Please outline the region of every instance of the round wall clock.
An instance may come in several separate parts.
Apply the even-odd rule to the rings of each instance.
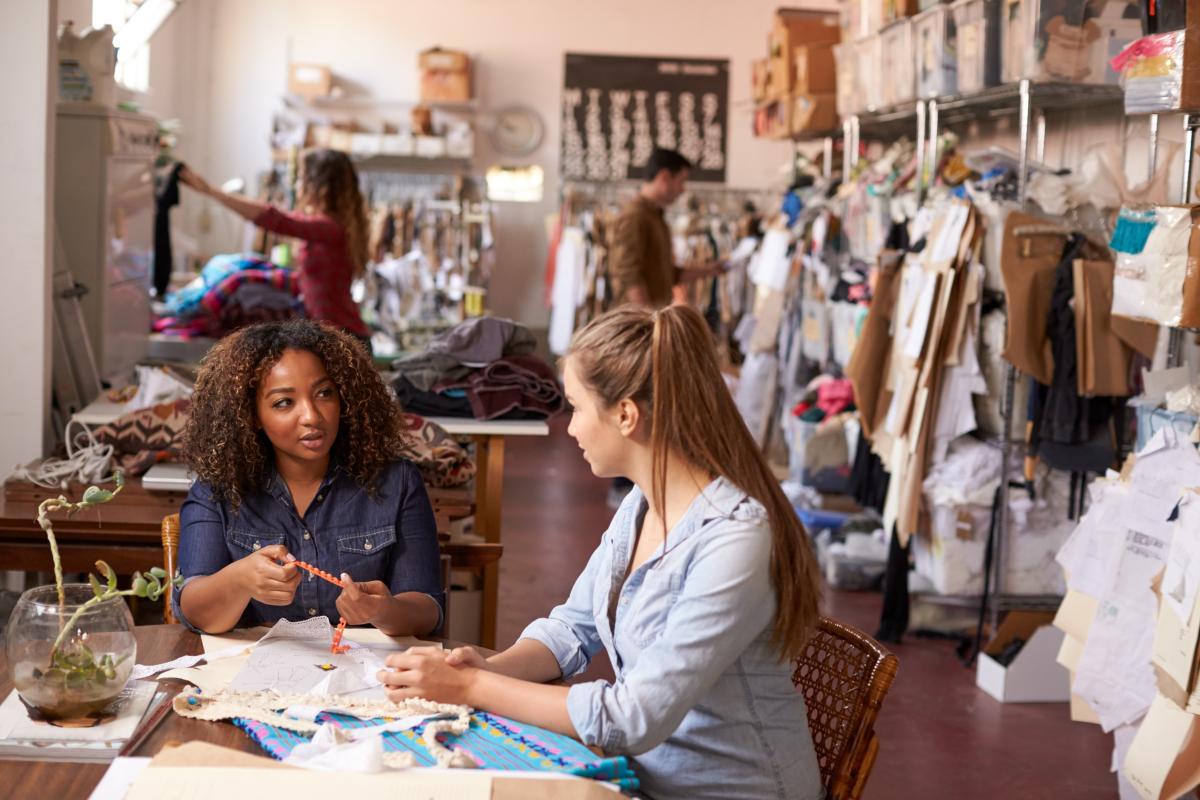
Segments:
[[[490,133],[491,142],[496,151],[504,155],[513,156],[526,156],[535,151],[541,143],[545,133],[545,125],[540,115],[532,109],[524,106],[511,106],[498,111]]]

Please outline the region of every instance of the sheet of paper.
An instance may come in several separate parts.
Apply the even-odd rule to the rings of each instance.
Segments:
[[[1150,585],[1165,556],[1165,543],[1155,537],[1130,529],[1126,534],[1124,549],[1116,560],[1083,649],[1072,689],[1096,711],[1103,729],[1108,732],[1120,725],[1131,723],[1144,714],[1156,693],[1156,679],[1150,662],[1154,638],[1154,619],[1158,604]]]
[[[118,757],[110,765],[100,782],[91,793],[88,800],[123,800],[128,790],[137,777],[151,762],[150,757]]]
[[[1104,487],[1103,493],[1094,494],[1092,504],[1071,535],[1059,550],[1056,559],[1066,572],[1068,588],[1096,599],[1100,598],[1111,570],[1112,560],[1118,556],[1123,545],[1125,529],[1116,523],[1118,509],[1128,501],[1129,487],[1120,483],[1114,483]],[[1092,487],[1105,485],[1097,482]]]
[[[1119,800],[1139,800],[1140,796],[1135,788],[1128,780],[1122,767],[1138,730],[1138,725],[1133,724],[1119,727],[1113,731],[1114,745],[1111,767],[1112,772],[1118,773],[1118,784]]]
[[[277,691],[283,693],[336,695],[351,693],[380,685],[375,675],[384,665],[383,660],[362,647],[338,654],[330,653],[330,636],[315,638],[281,636],[273,639],[268,637],[259,643],[229,684],[231,690],[243,692]]]
[[[587,800],[620,796],[616,788],[589,779],[546,773],[487,770],[446,770],[438,769],[388,770],[375,774],[348,774],[281,768],[213,767],[151,766],[140,772],[125,800],[207,800],[213,797],[311,797],[327,795],[341,797],[452,797],[456,800],[516,800],[520,798],[559,798],[563,800]]]
[[[904,343],[902,354],[913,361],[919,359],[924,348],[933,309],[934,302],[938,295],[939,280],[935,274],[927,273],[925,279],[912,310],[910,325]]]
[[[1186,492],[1180,506],[1178,519],[1175,525],[1170,551],[1167,556],[1165,572],[1162,584],[1162,596],[1164,603],[1174,611],[1179,621],[1189,625],[1195,612],[1197,595],[1200,587],[1200,496],[1193,492]]]
[[[367,646],[376,651],[401,651],[412,646],[426,646],[441,647],[441,643],[422,640],[412,636],[398,637],[391,637],[373,627],[354,628],[345,629],[344,640]],[[202,644],[206,653],[227,649],[241,645],[258,643],[271,629],[267,626],[259,626],[251,628],[236,629],[225,634],[217,635],[201,634]]]
[[[158,680],[174,679],[181,680],[196,686],[206,693],[213,693],[228,687],[234,678],[242,669],[249,659],[249,652],[239,656],[221,659],[202,665],[172,670],[159,675]]]
[[[1072,672],[1076,670],[1083,647],[1083,641],[1070,635],[1064,635],[1063,641],[1056,659],[1057,663]],[[1061,628],[1056,617],[1055,626]]]
[[[1200,783],[1200,717],[1188,713],[1161,695],[1157,695],[1139,729],[1124,763],[1126,777],[1145,800],[1155,800],[1178,797]]]

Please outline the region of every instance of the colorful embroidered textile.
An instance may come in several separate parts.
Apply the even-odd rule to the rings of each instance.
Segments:
[[[597,756],[578,741],[531,725],[527,725],[481,711],[472,712],[469,731],[459,736],[444,736],[440,740],[453,750],[469,755],[481,768],[563,773],[612,783],[624,790],[638,789],[638,780],[626,757],[605,758]],[[297,744],[307,741],[309,737],[257,721],[239,718],[233,721],[272,757],[283,760]],[[421,766],[432,766],[435,762],[422,740],[423,725],[408,731],[385,733],[383,739],[385,752],[409,752]],[[350,716],[321,712],[315,721],[350,728],[358,728],[383,724],[384,719],[362,720]]]
[[[417,466],[427,485],[436,488],[455,488],[466,484],[475,476],[476,467],[464,448],[440,426],[416,414],[404,413],[403,418],[405,429],[410,435],[414,450],[411,459]]]
[[[114,447],[114,462],[128,475],[140,475],[158,461],[178,460],[182,432],[190,412],[191,399],[187,398],[161,404],[124,414],[108,424],[96,428],[93,432],[95,439],[102,444],[108,444]]]

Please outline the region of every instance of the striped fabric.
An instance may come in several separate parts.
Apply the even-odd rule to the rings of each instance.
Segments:
[[[215,316],[219,316],[225,304],[241,285],[252,282],[265,284],[286,291],[295,297],[299,292],[298,279],[294,271],[286,269],[255,269],[238,271],[226,277],[215,286],[206,292],[200,302],[203,307]]]
[[[481,768],[520,771],[554,772],[589,778],[611,783],[626,791],[638,789],[638,780],[625,756],[610,758],[598,757],[579,742],[569,737],[477,710],[472,714],[470,728],[464,735],[443,737],[444,744],[473,758]],[[305,736],[256,721],[238,718],[233,721],[272,757],[283,760],[297,744],[308,740]],[[410,751],[421,765],[432,766],[435,762],[421,741],[423,725],[409,731],[384,733],[383,738],[385,752]],[[347,728],[369,727],[385,723],[386,719],[362,720],[340,714],[322,713],[315,718],[318,723],[328,723]]]

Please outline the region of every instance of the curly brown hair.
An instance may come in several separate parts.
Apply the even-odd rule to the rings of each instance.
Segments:
[[[236,510],[248,492],[264,488],[274,461],[274,450],[258,423],[256,406],[258,386],[287,349],[305,350],[320,358],[337,390],[341,406],[339,431],[331,452],[331,462],[338,464],[363,488],[372,492],[383,468],[392,460],[410,455],[412,451],[403,425],[400,404],[374,368],[361,343],[351,335],[335,327],[308,319],[250,325],[220,340],[204,358],[196,382],[189,419],[183,434],[182,456],[199,480],[208,484],[217,500],[227,502]]]
[[[348,155],[344,152],[322,148],[303,151],[301,162],[303,196],[298,199],[301,206],[311,206],[336,220],[345,230],[348,257],[354,266],[354,277],[362,276],[368,260],[368,222],[365,202],[360,190],[357,173]]]

